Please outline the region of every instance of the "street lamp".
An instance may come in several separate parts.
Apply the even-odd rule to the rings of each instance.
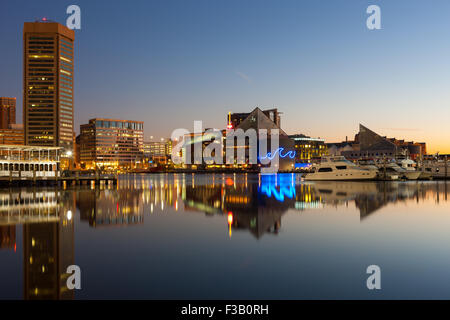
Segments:
[[[68,162],[68,168],[69,170],[72,169],[72,158],[73,152],[70,150],[68,150],[65,154],[66,157]]]

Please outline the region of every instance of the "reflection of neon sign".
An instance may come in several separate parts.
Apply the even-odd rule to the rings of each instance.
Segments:
[[[309,168],[313,165],[310,163],[295,163],[295,168],[302,168],[304,169]]]
[[[270,152],[267,153],[266,156],[259,158],[262,160],[266,159],[270,159],[270,160],[274,159],[277,154],[278,153],[280,154],[278,155],[282,158],[288,157],[292,159],[295,157],[296,153],[295,151],[287,151],[287,152],[283,154],[284,149],[283,147],[279,147],[273,154]]]
[[[285,179],[289,176],[280,175],[275,176],[266,176],[262,179],[261,184],[260,191],[269,197],[274,196],[278,201],[283,202],[285,199],[285,197],[291,198],[295,198],[296,194],[294,184],[292,179],[292,175],[289,175],[290,179]],[[277,187],[277,186],[279,186],[279,191]],[[280,178],[279,180],[276,178]],[[275,179],[272,178],[275,177]]]

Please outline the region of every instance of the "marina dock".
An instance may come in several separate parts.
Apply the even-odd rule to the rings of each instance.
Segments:
[[[78,173],[73,175],[67,176],[61,176],[58,174],[54,176],[22,176],[19,174],[7,176],[0,176],[0,187],[12,187],[35,186],[61,186],[65,184],[66,186],[83,185],[88,185],[93,183],[96,185],[103,183],[117,185],[118,177],[116,174],[80,174]]]

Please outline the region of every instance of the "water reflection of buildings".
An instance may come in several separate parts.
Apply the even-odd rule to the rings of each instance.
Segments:
[[[68,266],[74,264],[73,223],[63,218],[60,222],[25,224],[24,227],[24,299],[73,299],[74,295],[72,290],[68,290],[66,283],[68,275],[66,272]]]
[[[276,198],[269,197],[261,193],[258,184],[252,183],[235,184],[225,178],[222,184],[201,185],[194,187],[191,185],[186,186],[185,198],[183,199],[185,203],[185,210],[199,210],[209,214],[226,214],[231,216],[231,227],[234,229],[248,229],[255,237],[259,238],[265,233],[277,233],[281,225],[281,216],[289,209],[290,201],[279,202]]]
[[[78,204],[82,220],[89,220],[93,225],[92,212],[96,216],[96,207],[101,208],[109,207],[109,214],[116,214],[118,201],[121,207],[135,208],[127,211],[142,216],[144,208],[149,208],[150,213],[156,210],[164,211],[168,209],[203,212],[207,215],[226,215],[230,230],[247,230],[257,238],[265,234],[276,234],[280,229],[282,216],[289,210],[296,212],[308,210],[318,210],[329,207],[347,206],[352,203],[359,211],[361,220],[390,203],[414,200],[420,201],[435,197],[436,201],[446,198],[446,184],[439,182],[394,182],[390,183],[380,182],[302,182],[299,174],[258,175],[246,174],[242,175],[218,174],[203,175],[199,174],[162,174],[149,177],[144,175],[120,181],[118,190],[105,191],[105,195],[98,190],[94,193],[90,190],[78,193]],[[438,192],[436,188],[443,189]],[[137,217],[134,221],[140,221]]]
[[[16,190],[9,192],[0,193],[0,226],[2,234],[2,244],[4,238],[5,230],[8,230],[10,246],[16,246],[15,229],[17,224],[23,224],[23,249],[24,299],[73,299],[73,291],[68,290],[66,286],[67,275],[66,270],[68,266],[74,264],[74,233],[72,217],[72,210],[74,210],[74,200],[72,194],[56,190],[43,190],[37,191]]]
[[[16,227],[15,225],[11,225],[9,226],[0,226],[0,249],[15,249],[16,247]]]
[[[403,202],[414,199],[418,202],[427,200],[431,195],[437,200],[446,199],[447,191],[447,184],[438,182],[396,182],[392,183],[378,182],[321,182],[307,183],[301,182],[299,175],[289,174],[279,174],[277,175],[248,175],[242,176],[216,175],[208,181],[203,181],[186,176],[179,194],[184,202],[185,210],[201,211],[208,215],[216,214],[227,215],[230,230],[249,230],[254,236],[258,238],[267,233],[278,233],[281,226],[281,218],[288,210],[299,211],[318,209],[329,207],[347,206],[352,202],[359,211],[361,220],[390,203]],[[439,187],[443,190],[435,190]],[[160,192],[157,188],[154,192]]]
[[[144,214],[181,210],[203,212],[207,215],[222,215],[227,222],[228,232],[247,231],[258,239],[267,234],[278,234],[282,225],[282,219],[286,212],[297,213],[330,207],[352,206],[358,210],[360,219],[364,220],[385,206],[396,203],[434,201],[438,203],[447,201],[448,183],[431,181],[421,182],[317,182],[307,183],[300,181],[299,176],[291,174],[263,175],[186,175],[143,176],[119,182],[118,189],[80,188],[73,190],[44,189],[24,190],[16,189],[0,193],[0,250],[15,250],[18,228],[23,224],[23,289],[25,299],[72,299],[74,294],[66,288],[67,267],[74,263],[74,228],[72,215],[79,209],[81,221],[88,221],[91,226],[120,225],[135,225],[143,222]]]
[[[117,226],[127,226],[141,224],[144,222],[144,210],[149,207],[151,214],[158,206],[163,210],[168,206],[172,206],[175,210],[179,210],[179,201],[182,191],[180,179],[168,180],[166,175],[154,176],[150,179],[145,175],[136,175],[129,179],[121,179],[116,189],[107,188],[81,189],[77,190],[76,195],[76,203],[80,213],[80,217],[81,221],[88,221],[90,226],[94,227]]]
[[[327,181],[329,182],[316,182],[312,184],[313,192],[326,205],[336,206],[347,205],[352,201],[360,212],[361,220],[367,217],[383,207],[395,203],[399,203],[414,200],[418,203],[422,201],[427,201],[433,198],[438,202],[442,199],[447,200],[447,182],[424,181],[417,182],[337,182]]]
[[[231,235],[231,229],[238,230],[249,230],[256,238],[260,238],[264,233],[277,234],[281,226],[281,217],[289,208],[294,206],[296,192],[291,176],[271,176],[257,176],[247,175],[238,177],[222,176],[218,175],[216,181],[209,181],[209,183],[196,185],[190,184],[186,185],[183,200],[185,204],[185,210],[196,210],[205,212],[207,214],[227,214]]]
[[[84,221],[88,221],[90,226],[94,227],[107,226],[119,226],[140,224],[144,222],[143,213],[143,206],[141,205],[142,195],[142,191],[138,190],[128,189],[110,190],[106,189],[101,191],[98,188],[94,190],[88,189],[80,189],[76,194],[76,203],[80,213],[80,220]]]

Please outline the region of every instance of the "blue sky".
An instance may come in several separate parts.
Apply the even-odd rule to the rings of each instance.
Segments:
[[[301,133],[324,138],[330,142],[354,137],[360,122],[383,135],[428,142],[429,151],[450,152],[450,89],[450,2],[445,0],[423,1],[337,0],[283,1],[220,1],[216,0],[168,1],[117,0],[113,1],[37,1],[3,0],[0,4],[0,27],[1,59],[0,96],[18,96],[18,122],[22,116],[22,23],[44,17],[65,24],[67,5],[76,4],[81,8],[81,30],[76,31],[75,56],[75,127],[79,132],[79,125],[94,117],[112,117],[145,121],[145,136],[168,137],[175,128],[192,129],[194,120],[203,120],[205,127],[224,128],[227,111],[244,112],[258,106],[265,108],[278,107],[283,113],[282,128],[289,133]],[[382,29],[370,31],[366,27],[366,7],[375,3],[381,7]]]

